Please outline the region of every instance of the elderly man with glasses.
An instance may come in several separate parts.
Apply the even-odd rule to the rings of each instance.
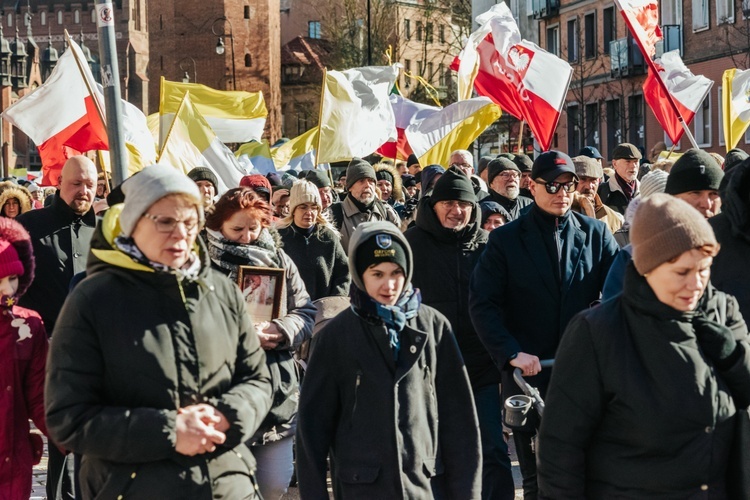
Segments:
[[[533,200],[520,195],[520,189],[522,173],[518,166],[511,160],[505,157],[500,156],[492,160],[487,166],[489,189],[489,196],[479,201],[493,201],[499,204],[510,214],[511,220],[517,219],[520,215],[528,210],[526,208],[533,204]]]
[[[571,211],[571,207],[578,180],[574,164],[566,154],[556,151],[540,154],[533,164],[530,188],[535,204],[515,221],[490,232],[488,244],[473,272],[470,288],[469,306],[473,325],[501,374],[503,398],[520,392],[512,377],[512,370],[519,367],[532,385],[538,387],[544,398],[550,375],[549,370],[541,371],[540,359],[554,358],[559,341],[570,319],[598,299],[609,269],[618,251],[618,246],[605,223]],[[523,477],[525,499],[537,499],[536,470],[533,443],[535,428],[514,430],[514,439]]]

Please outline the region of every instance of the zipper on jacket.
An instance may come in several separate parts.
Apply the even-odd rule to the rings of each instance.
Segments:
[[[559,217],[555,217],[555,239],[557,251],[558,263],[558,271],[560,279],[560,283],[562,287],[564,276],[563,277],[562,261],[562,243],[560,239],[559,230]]]
[[[358,369],[356,373],[356,377],[354,395],[354,401],[352,409],[352,421],[356,411],[358,400],[358,392],[361,381],[362,374],[362,370]]]

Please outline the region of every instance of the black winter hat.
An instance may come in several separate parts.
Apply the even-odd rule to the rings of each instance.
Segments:
[[[328,172],[323,170],[312,170],[307,173],[306,179],[316,185],[317,188],[320,189],[332,186],[329,177]]]
[[[493,157],[487,156],[483,156],[478,160],[477,175],[481,174],[487,167],[489,163],[493,160]]]
[[[362,179],[368,178],[376,181],[375,171],[371,164],[362,158],[353,157],[349,164],[346,171],[346,188],[348,192],[356,182]]]
[[[499,156],[492,160],[487,167],[488,171],[488,175],[487,178],[488,184],[492,184],[492,182],[497,175],[502,172],[508,170],[512,170],[520,173],[521,171],[517,165],[510,159],[504,156]]]
[[[393,184],[394,180],[392,173],[386,169],[384,169],[376,172],[376,180],[386,180]]]
[[[514,157],[513,161],[521,172],[531,172],[533,166],[533,162],[529,156],[524,154],[518,154]]]
[[[367,268],[373,265],[377,265],[384,262],[391,262],[399,265],[407,274],[409,260],[405,249],[401,241],[386,233],[379,233],[372,236],[360,244],[356,249],[356,266],[357,274],[361,277]]]
[[[511,217],[507,210],[498,203],[494,201],[486,200],[479,203],[481,211],[481,225],[484,225],[489,217],[494,214],[499,214],[504,217],[506,222],[510,222]]]
[[[738,165],[742,162],[749,157],[748,153],[738,148],[734,148],[729,151],[725,157],[725,159],[723,167],[725,172]]]
[[[415,187],[417,184],[417,180],[415,176],[409,174],[405,174],[401,176],[402,182],[402,186],[405,188],[411,187]]]
[[[562,152],[553,150],[545,152],[538,156],[534,162],[531,175],[534,180],[540,178],[547,182],[552,182],[561,175],[567,173],[573,174],[574,178],[578,179],[573,161],[568,155]]]
[[[454,166],[445,172],[438,180],[435,184],[430,199],[432,206],[439,201],[455,200],[476,203],[476,198],[471,181],[464,173],[459,171]]]
[[[208,168],[204,167],[196,167],[188,172],[187,176],[195,182],[202,181],[206,181],[210,182],[214,187],[214,189],[218,189],[218,180],[216,176],[213,171]]]
[[[415,164],[419,164],[419,161],[416,155],[414,154],[410,154],[407,160],[406,165],[407,163],[407,168]]]
[[[667,178],[665,193],[672,195],[694,191],[709,190],[719,190],[724,173],[712,156],[703,150],[692,148],[685,152],[674,164]]]

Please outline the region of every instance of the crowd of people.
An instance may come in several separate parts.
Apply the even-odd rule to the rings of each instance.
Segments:
[[[591,145],[572,156],[560,151],[475,158],[468,150],[454,150],[442,165],[421,165],[413,155],[406,161],[354,158],[337,179],[327,170],[248,175],[222,194],[214,171],[200,166],[185,174],[167,165],[150,165],[114,188],[85,155],[69,158],[53,191],[9,178],[0,184],[0,387],[0,498],[29,499],[32,466],[42,458],[42,441],[29,422],[48,438],[47,498],[251,498],[279,499],[294,482],[304,498],[388,498],[512,499],[516,496],[507,442],[513,438],[523,478],[524,498],[749,498],[750,450],[737,448],[741,438],[750,439],[750,338],[744,316],[750,315],[750,160],[740,149],[723,157],[693,148],[671,161],[658,144],[647,161],[637,146],[625,143],[613,148],[611,164]],[[517,369],[547,402],[543,417],[509,429],[503,425],[504,400],[522,392],[512,374]],[[250,314],[259,299],[271,315]],[[554,358],[554,369],[541,368]]]

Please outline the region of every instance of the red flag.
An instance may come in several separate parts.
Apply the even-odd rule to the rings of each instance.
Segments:
[[[655,55],[655,46],[658,41],[663,40],[662,32],[659,26],[659,9],[657,0],[616,0],[630,31],[640,48],[645,58],[651,67],[653,58]]]
[[[664,54],[654,65],[655,71],[650,69],[648,76],[643,86],[644,97],[664,131],[673,143],[677,143],[685,132],[670,102],[670,97],[686,124],[690,124],[714,82],[703,76],[699,75],[693,75],[680,58],[679,54],[676,50]]]
[[[376,152],[384,157],[404,160],[414,153],[407,140],[405,131],[411,123],[414,116],[424,109],[430,109],[437,110],[438,108],[423,104],[416,103],[397,94],[391,94],[389,98],[394,113],[397,133],[398,137],[396,141],[389,141],[380,146]]]
[[[466,81],[472,80],[474,88],[479,95],[489,97],[505,111],[526,121],[543,150],[549,150],[572,75],[572,69],[568,63],[528,41],[522,39],[517,25],[506,3],[495,4],[488,12],[476,18],[482,25],[470,38],[458,58],[459,88]]]

